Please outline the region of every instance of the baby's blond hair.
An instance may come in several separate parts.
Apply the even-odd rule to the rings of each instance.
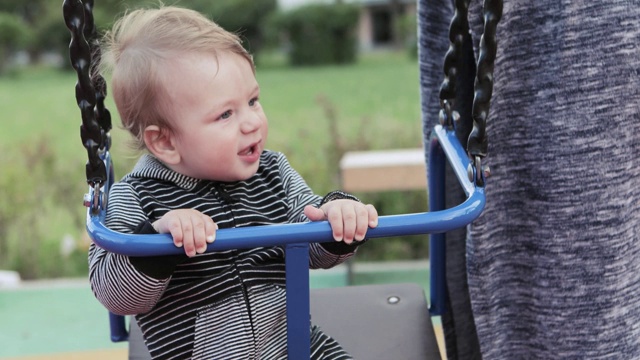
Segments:
[[[172,129],[167,117],[171,112],[166,101],[166,84],[163,70],[169,61],[190,53],[205,53],[215,55],[226,51],[240,55],[254,67],[251,55],[244,49],[238,36],[225,30],[215,23],[196,11],[172,6],[162,7],[155,9],[142,9],[129,12],[115,23],[112,30],[105,34],[102,45],[102,57],[99,69],[103,72],[111,74],[111,91],[124,128],[134,136],[134,147],[140,150],[144,149],[143,132],[148,125],[156,125],[163,129]]]

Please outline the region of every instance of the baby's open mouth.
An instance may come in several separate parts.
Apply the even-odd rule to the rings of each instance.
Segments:
[[[240,152],[239,155],[244,156],[253,154],[255,150],[256,146],[254,144],[246,149]]]

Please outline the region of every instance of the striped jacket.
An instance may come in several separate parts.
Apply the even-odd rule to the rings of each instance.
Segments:
[[[190,258],[184,255],[137,258],[110,253],[92,244],[89,251],[90,281],[95,296],[107,309],[116,314],[135,314],[153,359],[286,359],[285,271],[283,247],[276,247],[210,252]],[[111,230],[127,233],[152,233],[151,223],[172,209],[193,208],[212,217],[219,228],[241,227],[306,221],[302,211],[307,204],[318,205],[337,197],[350,197],[345,194],[335,192],[323,199],[313,193],[302,178],[288,163],[284,155],[266,150],[262,155],[257,173],[247,181],[226,183],[194,179],[172,171],[150,155],[143,155],[133,171],[111,187],[105,223]],[[346,260],[354,254],[356,247],[337,243],[310,244],[310,268],[329,268]],[[334,340],[312,326],[312,359],[345,359],[350,358]]]

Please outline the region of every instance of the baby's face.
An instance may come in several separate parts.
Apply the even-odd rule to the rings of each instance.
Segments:
[[[168,78],[168,99],[172,109],[171,123],[173,128],[174,145],[180,159],[177,165],[170,166],[175,170],[191,177],[219,181],[236,181],[245,180],[254,175],[258,168],[260,156],[264,148],[268,132],[268,121],[259,101],[260,90],[251,65],[247,60],[236,54],[224,52],[215,57],[207,54],[187,55],[172,64]]]

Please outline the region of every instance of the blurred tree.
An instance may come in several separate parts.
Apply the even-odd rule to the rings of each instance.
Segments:
[[[270,15],[277,10],[277,0],[183,0],[177,4],[198,11],[204,14],[227,30],[236,33],[241,36],[245,48],[257,58],[265,43],[265,24]]]
[[[33,30],[34,26],[39,20],[45,11],[46,4],[45,0],[22,1],[10,0],[0,0],[0,11],[14,16],[20,18],[25,29],[22,33],[22,38],[17,40],[23,43],[23,45],[27,45],[26,48],[32,56],[38,54],[32,54],[33,49],[30,44],[35,35]],[[16,34],[3,34],[3,37],[5,37]],[[11,54],[6,54],[3,56],[8,56]]]
[[[4,20],[11,29],[1,35],[5,39],[16,34],[17,19],[21,19],[23,24],[20,38],[13,39],[10,47],[3,45],[3,51],[10,51],[14,43],[26,43],[31,60],[37,62],[44,52],[52,52],[61,54],[64,58],[68,58],[68,46],[70,39],[70,34],[64,23],[62,12],[62,3],[57,1],[41,0],[18,1],[14,0],[0,0],[0,12],[12,16],[12,20]],[[237,33],[242,37],[245,47],[256,57],[264,45],[264,24],[267,17],[277,9],[277,0],[183,0],[175,3],[179,6],[193,9],[206,15],[226,29]],[[160,3],[147,0],[97,0],[94,5],[93,13],[96,25],[100,34],[110,27],[119,15],[126,11],[142,7],[159,6]],[[66,69],[72,69],[66,61]]]
[[[10,13],[0,12],[0,74],[3,74],[6,70],[9,56],[20,47],[24,46],[29,36],[29,31],[28,27],[20,17]]]
[[[47,2],[46,0],[31,0],[27,1],[5,0],[0,0],[0,11],[10,13],[18,16],[24,19],[28,24],[32,24],[36,22],[39,17],[42,13]],[[57,4],[59,8],[61,4]]]
[[[28,51],[31,61],[38,62],[43,52],[52,52],[60,54],[65,58],[70,38],[69,32],[64,24],[62,12],[62,3],[57,1],[37,0],[22,1],[10,0],[0,0],[0,12],[21,20],[21,26],[20,37],[12,40],[13,45],[20,43]],[[125,5],[121,0],[99,0],[95,10],[96,24],[101,28],[108,26],[113,20],[115,14],[123,10]],[[13,32],[3,32],[1,36],[4,38],[3,51],[12,51],[15,46],[5,47],[8,37],[17,36],[15,29],[15,20],[10,24],[6,25],[14,28]]]
[[[357,54],[356,28],[358,23],[359,9],[357,5],[341,3],[333,4],[313,4],[302,6],[277,16],[274,22],[287,36],[291,44],[289,59],[290,64],[297,65],[342,64],[355,62]]]

